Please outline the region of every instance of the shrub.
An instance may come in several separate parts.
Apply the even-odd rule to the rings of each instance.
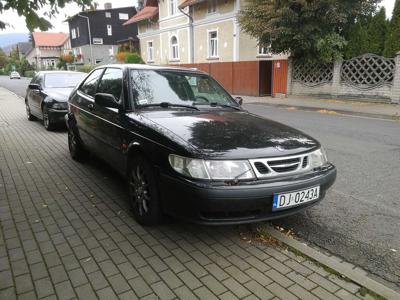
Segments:
[[[93,68],[93,66],[89,65],[81,65],[83,66],[78,66],[77,69],[77,71],[82,72],[89,73]]]
[[[26,77],[32,78],[35,74],[35,71],[33,70],[27,70],[29,71],[25,71],[23,75]]]
[[[126,63],[141,64],[145,63],[144,62],[139,54],[135,53],[126,53],[125,62]]]

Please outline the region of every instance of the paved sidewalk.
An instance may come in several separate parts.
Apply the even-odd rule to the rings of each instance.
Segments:
[[[241,96],[245,103],[260,103],[269,105],[305,109],[321,110],[321,112],[330,113],[338,112],[349,113],[362,114],[379,117],[380,116],[396,119],[400,119],[400,105],[398,104],[372,103],[374,102],[360,101],[347,100],[319,99],[314,97],[296,96],[290,96],[286,98],[259,97]]]
[[[186,224],[174,220],[160,227],[146,228],[138,225],[130,215],[123,180],[97,160],[93,159],[84,164],[77,163],[70,158],[67,145],[67,136],[64,131],[47,132],[39,122],[30,122],[26,119],[23,101],[0,87],[0,299],[139,299],[323,299],[372,299],[369,295],[361,297],[358,285],[346,281],[302,257],[272,245],[250,243],[242,238],[238,227],[208,227]]]

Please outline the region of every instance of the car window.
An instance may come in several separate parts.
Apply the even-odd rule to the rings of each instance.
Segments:
[[[50,73],[45,75],[44,79],[44,83],[47,88],[72,88],[74,87],[84,78],[85,74],[83,73],[74,72],[66,73],[58,72],[56,73]]]
[[[115,99],[120,99],[121,97],[122,89],[123,77],[123,73],[121,69],[113,68],[107,68],[102,77],[97,90],[97,93],[106,93],[114,95]]]
[[[102,73],[103,73],[104,69],[97,69],[91,73],[86,79],[83,84],[80,88],[80,90],[84,93],[93,97],[94,97],[97,88],[97,84]]]

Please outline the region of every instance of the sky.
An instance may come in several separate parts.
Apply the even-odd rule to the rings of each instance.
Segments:
[[[69,16],[74,15],[80,11],[79,7],[74,4],[68,4],[64,9],[60,10],[60,13],[54,18],[50,20],[54,27],[48,31],[57,32],[68,32],[68,26],[66,22],[62,22]],[[19,17],[17,13],[13,11],[5,11],[0,17],[2,21],[12,24],[12,27],[8,27],[4,30],[0,32],[0,34],[22,32],[29,32],[25,25],[25,22],[23,18]],[[99,8],[103,8],[105,2],[111,2],[114,8],[119,7],[129,6],[129,2],[136,6],[136,0],[97,0]],[[386,7],[386,13],[388,18],[390,18],[393,10],[395,0],[382,0],[380,5]],[[16,19],[19,22],[15,22]]]

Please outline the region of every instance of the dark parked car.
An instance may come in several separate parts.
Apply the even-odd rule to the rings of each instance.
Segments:
[[[44,127],[48,130],[52,130],[56,124],[64,124],[64,117],[68,110],[68,97],[73,89],[87,74],[79,72],[63,71],[43,71],[36,74],[31,81],[27,89],[25,100],[27,116],[30,121],[37,119],[43,120]]]
[[[198,70],[137,65],[110,65],[94,69],[72,93],[69,100],[69,112],[66,117],[69,148],[73,159],[84,160],[86,151],[94,153],[127,177],[134,216],[140,224],[150,225],[159,222],[163,213],[203,224],[221,224],[246,223],[289,216],[319,202],[336,179],[336,169],[327,159],[324,150],[316,140],[295,129],[250,113],[241,108],[240,101],[234,99],[214,80],[206,74]]]

